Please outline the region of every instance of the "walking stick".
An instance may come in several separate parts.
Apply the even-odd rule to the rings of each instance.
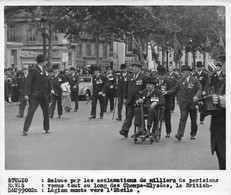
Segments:
[[[116,97],[114,103],[113,114],[112,119],[113,121],[115,113],[117,102],[118,97]]]

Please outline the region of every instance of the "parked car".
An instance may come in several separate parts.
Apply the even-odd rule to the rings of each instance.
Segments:
[[[83,99],[88,100],[90,99],[92,95],[93,83],[92,76],[80,76],[79,91],[79,97],[81,98],[85,98]]]

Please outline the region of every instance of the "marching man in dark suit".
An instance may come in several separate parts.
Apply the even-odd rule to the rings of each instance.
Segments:
[[[48,99],[50,95],[55,93],[50,79],[47,70],[46,59],[43,54],[39,54],[36,59],[37,63],[34,68],[31,69],[27,77],[25,88],[25,100],[29,100],[29,106],[27,115],[24,123],[23,132],[23,136],[26,136],[32,121],[33,117],[34,114],[39,105],[41,106],[43,114],[43,127],[45,132],[48,133],[50,128],[49,121],[49,104]]]
[[[181,139],[184,135],[185,128],[188,116],[188,114],[190,114],[191,122],[191,131],[190,136],[191,134],[191,140],[195,140],[195,137],[197,133],[198,128],[197,123],[197,117],[196,100],[197,102],[201,95],[201,89],[202,91],[201,85],[198,79],[194,77],[190,76],[192,70],[189,66],[185,65],[181,67],[181,69],[183,78],[177,81],[177,82],[176,86],[168,91],[165,92],[164,95],[171,94],[178,92],[179,96],[180,117],[179,125],[177,134],[175,137],[180,141]]]
[[[23,73],[19,76],[18,81],[18,86],[20,94],[20,99],[19,112],[20,113],[16,116],[19,117],[23,118],[25,107],[27,103],[27,100],[25,100],[25,87],[26,79],[28,75],[29,68],[28,65],[23,65],[23,69],[22,67]]]
[[[218,87],[217,89],[219,81],[223,80],[225,77],[225,75],[222,69],[222,65],[221,63],[217,63],[216,65],[216,69],[211,76],[211,80],[210,87],[214,87],[214,90],[216,94]]]
[[[75,107],[74,112],[78,112],[77,111],[79,107],[78,101],[79,87],[79,77],[77,73],[75,72],[75,68],[73,67],[71,67],[70,70],[69,82],[71,89],[70,87],[71,91],[71,100],[75,102]]]
[[[93,69],[94,73],[93,80],[93,89],[92,100],[91,117],[90,115],[89,119],[95,119],[96,117],[96,112],[97,100],[99,100],[100,106],[100,119],[103,119],[104,109],[104,104],[105,92],[107,84],[107,78],[103,75],[100,72],[100,68],[98,67],[94,67]]]
[[[127,113],[126,118],[122,126],[122,128],[119,132],[122,136],[127,137],[128,137],[128,133],[131,126],[134,115],[134,111],[135,107],[134,105],[138,92],[139,92],[145,89],[144,79],[147,77],[142,73],[141,72],[141,68],[142,66],[138,64],[134,64],[130,65],[133,67],[133,74],[129,75],[128,74],[126,86],[124,92],[124,102],[126,106],[127,104]]]
[[[49,110],[49,114],[50,118],[53,118],[54,114],[54,111],[56,106],[56,102],[57,102],[58,112],[58,116],[60,119],[63,112],[62,107],[62,101],[61,103],[62,98],[61,94],[62,92],[61,87],[60,87],[62,83],[65,83],[66,81],[65,77],[63,75],[59,74],[59,69],[58,65],[53,65],[52,69],[53,73],[52,77],[51,75],[51,80],[54,90],[55,94],[52,94],[51,97],[51,104]]]
[[[137,106],[138,105],[141,103],[143,103],[144,107],[144,114],[147,114],[147,137],[152,136],[152,138],[155,134],[155,132],[157,124],[157,112],[156,108],[165,104],[165,100],[160,90],[156,89],[155,85],[156,85],[158,81],[151,77],[148,77],[145,79],[146,89],[141,92],[138,96],[136,102]],[[140,106],[135,108],[135,115],[134,124],[138,127],[138,131],[137,133],[138,135],[142,134],[141,129],[141,120],[143,120],[141,117],[141,108]],[[151,134],[150,133],[151,127],[153,131]],[[153,123],[154,121],[154,128],[152,128]]]
[[[173,88],[175,83],[170,81],[170,80],[166,75],[165,77],[166,69],[162,66],[158,66],[157,71],[157,81],[156,88],[160,90],[164,93],[164,92],[169,90]],[[174,95],[169,94],[165,94],[164,97],[165,101],[164,118],[166,130],[166,138],[169,138],[172,130],[171,123],[171,112],[172,96]]]
[[[107,84],[105,98],[104,112],[106,112],[107,111],[108,99],[110,103],[110,111],[112,112],[114,108],[114,99],[116,95],[116,88],[115,90],[116,83],[116,79],[113,73],[112,67],[110,66],[108,66],[107,69],[106,78],[107,76]]]
[[[123,100],[125,85],[126,87],[127,79],[128,75],[127,68],[126,64],[121,64],[121,67],[120,68],[122,72],[121,73],[118,77],[118,86],[117,90],[118,102],[118,118],[116,118],[116,120],[121,121],[122,119],[122,114],[123,102],[124,98]],[[126,109],[126,114],[127,112],[127,107]]]
[[[217,88],[217,94],[214,94],[212,98],[213,98],[213,104],[217,105],[216,106],[216,110],[212,111],[211,118],[210,133],[211,131],[211,150],[213,155],[215,151],[218,159],[219,167],[220,170],[225,170],[226,168],[226,81],[225,76],[223,79],[219,81]],[[223,71],[224,75],[225,74],[226,68],[226,57],[225,52],[219,52],[218,59],[222,65]]]
[[[196,65],[197,67],[197,71],[195,71],[195,72],[192,76],[196,77],[199,80],[202,87],[202,94],[200,95],[204,96],[206,95],[208,87],[209,87],[209,75],[204,71],[203,70],[203,65],[201,61],[198,61]],[[204,120],[205,116],[203,112],[201,112],[200,117],[200,123],[203,124],[204,122]]]

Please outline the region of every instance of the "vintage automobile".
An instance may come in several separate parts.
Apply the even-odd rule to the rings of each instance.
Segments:
[[[91,99],[93,85],[92,78],[92,76],[80,76],[79,91],[79,96],[80,98],[84,98],[85,100],[89,101],[90,97]]]

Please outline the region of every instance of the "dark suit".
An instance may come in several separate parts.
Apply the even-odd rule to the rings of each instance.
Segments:
[[[107,84],[107,80],[105,76],[101,74],[97,75],[94,75],[93,78],[93,90],[92,101],[91,116],[92,116],[96,117],[96,112],[97,100],[99,100],[100,106],[100,116],[103,117],[104,109],[104,97],[106,89]],[[101,92],[103,93],[102,95],[100,94]]]
[[[215,70],[211,76],[211,80],[210,87],[214,86],[212,87],[214,87],[215,93],[217,93],[218,85],[219,81],[223,80],[225,78],[225,74],[221,71],[219,73],[216,71]]]
[[[79,86],[79,77],[76,73],[71,75],[70,74],[69,81],[71,92],[71,100],[75,102],[75,110],[78,110],[78,102]]]
[[[127,80],[128,74],[127,72],[124,76],[122,72],[118,77],[117,77],[118,81],[117,91],[118,103],[118,118],[120,119],[122,118],[122,114],[123,100],[124,92]],[[127,115],[127,106],[126,109],[126,114],[124,115]]]
[[[54,116],[54,112],[56,105],[56,101],[57,103],[58,111],[58,115],[61,116],[63,112],[62,110],[62,106],[61,102],[62,98],[61,93],[62,92],[60,87],[62,83],[66,82],[66,80],[64,76],[59,74],[57,76],[53,76],[52,75],[51,80],[54,90],[55,94],[52,94],[51,97],[51,104],[49,109],[49,113],[50,117],[53,117]]]
[[[203,71],[202,71],[200,75],[198,71],[197,71],[192,75],[195,77],[200,81],[202,88],[202,93],[204,90],[207,94],[207,90],[209,86],[209,77],[207,73]],[[201,112],[200,115],[200,121],[203,122],[205,117],[205,113],[203,112]]]
[[[146,76],[140,72],[136,78],[135,79],[134,74],[128,75],[127,81],[124,92],[124,99],[128,100],[127,101],[126,106],[127,104],[127,113],[126,118],[122,126],[122,131],[126,133],[128,133],[131,126],[134,115],[134,102],[137,96],[138,92],[139,92],[145,89],[144,78],[145,80]]]
[[[213,155],[216,150],[216,153],[218,158],[219,166],[220,169],[225,170],[226,168],[226,108],[223,108],[219,106],[218,107],[215,111],[212,111],[211,118],[211,123],[210,127],[211,137],[210,136],[211,142],[211,149]],[[217,90],[218,94],[218,95],[222,95],[226,94],[225,89],[225,79],[224,79],[219,82]]]
[[[197,123],[197,113],[196,104],[193,100],[194,95],[195,96],[200,97],[201,95],[201,85],[198,79],[191,76],[189,78],[189,82],[186,82],[184,78],[182,78],[178,80],[176,86],[172,89],[166,92],[170,94],[179,92],[178,93],[180,111],[181,115],[178,130],[178,135],[179,137],[183,137],[187,120],[188,116],[188,114],[190,114],[191,122],[191,131],[190,135],[194,137],[197,133],[197,128],[198,130]]]
[[[108,99],[110,102],[110,111],[113,111],[114,107],[114,99],[116,95],[116,91],[115,89],[116,83],[116,79],[114,75],[112,74],[105,76],[107,77],[107,81],[106,92],[105,99],[104,112],[108,111],[107,110]]]
[[[19,111],[19,115],[22,116],[24,115],[25,105],[26,107],[27,102],[24,97],[25,95],[25,88],[26,78],[24,74],[21,74],[18,78],[18,85],[20,96],[19,100],[20,99]],[[28,74],[27,75],[28,77]]]
[[[167,75],[167,76],[170,80],[171,81],[173,86],[175,86],[176,83],[179,78],[179,76],[174,72],[170,72],[172,73],[168,72]],[[171,105],[170,110],[173,111],[174,111],[175,107],[175,95],[172,95],[171,100]]]
[[[154,131],[156,130],[157,124],[157,112],[156,108],[165,104],[165,101],[164,96],[163,96],[161,91],[157,89],[155,89],[149,94],[148,90],[145,89],[145,91],[144,89],[140,95],[139,94],[137,100],[140,99],[140,98],[144,100],[144,114],[147,114],[147,128],[150,130],[152,126],[152,125],[154,121],[153,132],[151,133],[155,133]],[[137,126],[141,126],[141,109],[140,107],[136,107],[135,110],[135,115],[134,124]],[[157,104],[154,108],[150,108],[150,107],[153,102],[156,102]]]
[[[167,94],[163,97],[165,98],[165,102],[164,117],[166,129],[166,133],[169,134],[170,134],[172,130],[171,125],[171,114],[172,98],[173,94],[171,95]],[[157,88],[162,91],[167,91],[174,87],[174,83],[170,81],[170,79],[166,77],[162,80],[160,80],[157,76],[158,82],[156,85]]]
[[[40,104],[43,112],[43,119],[44,117],[43,124],[44,130],[47,131],[49,130],[49,105],[48,98],[50,97],[50,93],[53,88],[51,81],[47,72],[42,72],[38,65],[35,65],[35,67],[29,71],[25,86],[25,96],[29,96],[29,106],[27,115],[24,124],[23,131],[27,132],[28,131],[32,121],[34,113]]]

